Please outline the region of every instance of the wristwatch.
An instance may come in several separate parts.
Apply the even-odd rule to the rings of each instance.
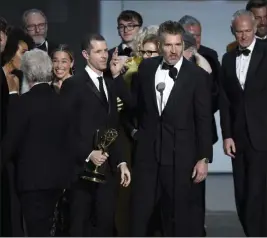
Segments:
[[[202,160],[207,164],[211,161],[207,158],[203,158]]]

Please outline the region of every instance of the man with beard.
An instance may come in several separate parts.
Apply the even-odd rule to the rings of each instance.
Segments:
[[[36,45],[36,48],[46,51],[49,55],[53,51],[56,46],[56,45],[51,42],[46,38],[47,36],[48,25],[47,18],[43,12],[41,10],[37,9],[29,9],[23,13],[22,22],[23,20],[23,28],[24,26],[26,32],[32,37]]]
[[[139,67],[137,76],[133,82],[132,90],[138,112],[138,130],[134,135],[136,143],[134,155],[132,197],[131,204],[131,229],[130,236],[147,236],[149,221],[159,200],[161,205],[164,236],[202,236],[203,232],[205,211],[202,203],[201,184],[206,179],[208,168],[208,163],[212,158],[212,129],[211,96],[209,82],[209,75],[202,69],[183,58],[184,45],[183,40],[184,29],[178,22],[168,21],[161,24],[158,32],[160,44],[159,45],[162,56],[143,60]]]

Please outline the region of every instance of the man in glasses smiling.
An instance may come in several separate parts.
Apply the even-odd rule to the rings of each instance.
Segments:
[[[118,47],[118,55],[130,56],[132,52],[132,47],[131,45],[135,36],[136,36],[140,28],[143,24],[143,20],[141,15],[137,12],[130,10],[124,10],[126,11],[122,11],[117,19],[117,23],[118,25],[117,27],[119,36],[121,37],[121,43]],[[115,49],[115,47],[109,51],[109,57],[110,59]]]

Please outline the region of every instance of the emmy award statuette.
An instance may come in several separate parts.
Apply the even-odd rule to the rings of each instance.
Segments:
[[[93,182],[100,183],[105,183],[106,181],[104,170],[104,163],[100,166],[96,166],[93,162],[90,161],[85,163],[85,169],[83,173],[80,175],[81,179]],[[108,129],[107,132],[106,130],[98,143],[98,135],[99,129],[97,132],[96,141],[96,145],[97,149],[102,151],[103,154],[107,152],[109,147],[116,139],[118,135],[118,134],[117,130],[113,129]]]

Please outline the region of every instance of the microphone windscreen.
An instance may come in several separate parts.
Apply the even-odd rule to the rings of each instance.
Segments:
[[[161,93],[165,90],[166,84],[163,82],[159,82],[161,83],[158,83],[156,87],[157,91]]]

